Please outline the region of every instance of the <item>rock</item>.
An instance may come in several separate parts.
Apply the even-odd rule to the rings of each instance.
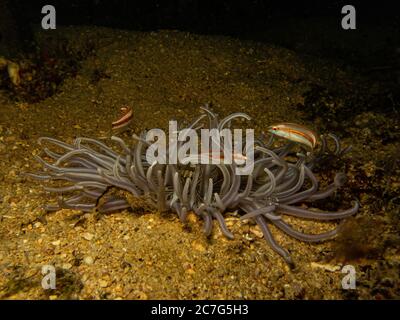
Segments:
[[[192,275],[196,273],[194,269],[190,268],[184,271],[186,272],[186,273],[190,275]]]
[[[100,280],[99,281],[99,285],[100,287],[105,288],[109,286],[109,284],[107,280],[102,279]]]
[[[91,241],[94,237],[94,235],[90,233],[86,232],[84,233],[83,233],[82,237],[86,240]]]
[[[35,222],[34,225],[35,228],[38,228],[42,226],[42,223],[40,222]]]
[[[255,236],[259,238],[263,238],[263,234],[259,227],[258,226],[254,226],[250,228],[250,232],[254,234]]]
[[[62,266],[63,269],[67,269],[68,270],[72,268],[72,264],[68,263],[64,263]]]
[[[238,223],[240,221],[239,218],[233,217],[228,217],[230,218],[226,218],[225,220],[227,227],[231,227]]]
[[[59,246],[61,243],[61,241],[59,240],[57,240],[50,243],[55,246]]]
[[[94,263],[94,259],[90,256],[85,256],[83,260],[85,264],[90,265],[92,265]]]

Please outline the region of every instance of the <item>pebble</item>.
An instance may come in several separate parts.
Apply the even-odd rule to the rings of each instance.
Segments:
[[[230,218],[226,218],[225,220],[227,227],[231,227],[238,223],[240,220],[238,218],[234,217],[228,217]]]
[[[67,269],[68,270],[72,268],[72,264],[68,263],[64,263],[62,266],[63,269]]]
[[[245,239],[249,241],[253,241],[254,239],[255,238],[251,237],[247,232],[244,236]]]
[[[105,288],[109,286],[109,285],[108,281],[107,281],[103,279],[99,280],[99,283],[100,287]]]
[[[205,252],[206,250],[205,246],[201,243],[197,241],[193,241],[192,244],[193,249],[195,249],[197,251],[201,252]]]
[[[196,273],[194,269],[190,268],[184,271],[186,272],[186,273],[190,275],[192,275]]]
[[[84,235],[82,235],[85,240],[91,241],[94,237],[94,235],[90,233],[86,232],[84,233],[82,234]]]
[[[85,264],[90,265],[92,265],[94,263],[94,259],[90,256],[85,256],[83,260]]]
[[[254,226],[250,228],[250,232],[254,234],[255,236],[259,238],[263,238],[263,234],[259,227],[258,226]]]
[[[34,225],[35,228],[38,228],[42,226],[42,223],[40,222],[36,222]]]
[[[57,240],[50,243],[55,246],[59,246],[61,243],[61,241],[59,240]]]
[[[49,298],[51,300],[55,300],[59,297],[56,295],[50,295]]]

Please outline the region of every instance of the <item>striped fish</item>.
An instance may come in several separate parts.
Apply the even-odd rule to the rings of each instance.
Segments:
[[[284,138],[294,142],[300,143],[307,146],[313,150],[316,145],[317,141],[317,137],[315,133],[311,130],[305,127],[298,124],[292,123],[281,123],[269,127],[267,131],[273,134]]]
[[[129,125],[133,117],[133,112],[132,108],[128,107],[122,107],[121,109],[122,115],[119,119],[113,122],[112,123],[112,129],[114,130],[126,127],[128,125]]]

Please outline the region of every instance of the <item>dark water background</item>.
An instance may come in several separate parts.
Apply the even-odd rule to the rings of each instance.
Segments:
[[[54,0],[51,4],[55,6],[57,11],[57,25],[92,25],[131,30],[146,31],[162,29],[175,29],[194,33],[228,35],[238,38],[250,39],[283,45],[291,49],[297,49],[301,52],[316,54],[320,56],[336,58],[351,64],[368,64],[379,63],[383,55],[394,56],[399,46],[400,17],[396,5],[396,1],[381,1],[377,3],[366,1],[319,1],[315,0],[299,1],[265,1],[261,0],[247,1],[215,1],[181,0],[166,1],[154,0],[145,1],[111,0],[107,1],[101,0],[81,1]],[[4,40],[8,37],[8,31],[19,40],[18,45],[29,46],[29,40],[32,40],[32,27],[39,25],[42,17],[40,10],[47,1],[12,1],[2,0],[3,6],[7,7],[15,23],[4,27],[3,33],[0,37],[1,45],[7,46]],[[357,18],[357,30],[345,31],[340,28],[341,8],[347,4],[351,4],[356,8]]]

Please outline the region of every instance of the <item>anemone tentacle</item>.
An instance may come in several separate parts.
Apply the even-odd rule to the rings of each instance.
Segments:
[[[127,191],[136,197],[145,196],[156,210],[163,211],[170,210],[175,212],[184,224],[190,211],[201,217],[204,223],[204,232],[208,237],[212,232],[214,219],[216,220],[223,235],[232,240],[234,236],[225,223],[223,214],[229,209],[239,209],[242,213],[241,220],[251,220],[259,226],[267,242],[275,252],[282,256],[287,263],[293,264],[290,253],[276,242],[268,225],[272,225],[295,239],[307,242],[314,242],[326,240],[335,236],[337,229],[319,234],[306,234],[296,230],[282,218],[289,216],[303,219],[326,220],[340,220],[355,214],[359,208],[359,204],[356,200],[352,207],[334,212],[324,212],[301,208],[300,203],[310,205],[313,201],[328,198],[347,181],[343,173],[336,174],[334,181],[323,190],[319,190],[318,179],[312,171],[315,164],[325,160],[327,156],[340,156],[349,151],[351,147],[343,148],[337,136],[330,134],[321,137],[321,146],[317,152],[296,151],[296,144],[291,141],[282,146],[273,148],[274,135],[266,139],[260,138],[255,141],[254,168],[251,174],[245,177],[235,174],[236,162],[213,164],[161,164],[156,161],[148,163],[145,156],[150,144],[145,138],[145,131],[138,136],[132,135],[135,145],[129,146],[119,136],[111,138],[120,152],[95,139],[82,137],[76,138],[72,144],[66,143],[50,137],[42,137],[38,139],[39,144],[46,144],[42,157],[36,156],[37,161],[44,167],[43,171],[38,173],[26,173],[29,177],[42,181],[65,181],[64,186],[59,184],[46,186],[45,191],[60,195],[57,204],[48,205],[46,210],[53,211],[65,208],[80,210],[87,212],[97,209],[101,212],[112,212],[129,208],[129,200],[114,196],[109,197],[100,205],[100,199],[109,187],[116,187]],[[201,108],[204,112],[192,122],[189,127],[199,134],[202,127],[221,130],[231,125],[237,118],[251,119],[246,113],[233,113],[219,121],[217,115],[206,106]],[[333,151],[328,146],[327,137],[332,138],[334,145]],[[222,155],[222,145],[218,144]]]

